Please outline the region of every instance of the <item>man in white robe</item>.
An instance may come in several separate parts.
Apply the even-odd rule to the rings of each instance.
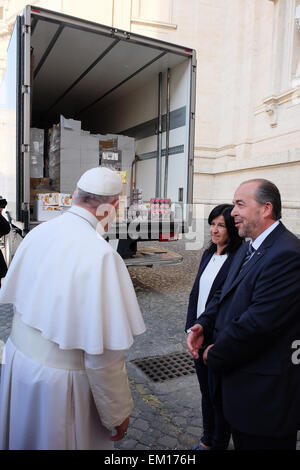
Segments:
[[[0,303],[11,303],[15,306],[12,331],[6,344],[0,389],[0,449],[113,449],[113,441],[122,439],[126,433],[133,405],[123,353],[133,342],[133,336],[145,332],[145,327],[131,280],[124,263],[119,255],[102,236],[113,216],[122,186],[121,178],[117,173],[105,168],[98,167],[88,171],[78,181],[72,208],[62,215],[39,225],[30,232],[21,243],[10,266],[0,293]]]

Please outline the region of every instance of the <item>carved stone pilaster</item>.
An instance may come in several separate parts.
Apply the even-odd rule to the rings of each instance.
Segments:
[[[277,106],[275,103],[271,103],[271,104],[266,105],[266,111],[270,119],[270,126],[272,127],[276,127],[277,125]]]

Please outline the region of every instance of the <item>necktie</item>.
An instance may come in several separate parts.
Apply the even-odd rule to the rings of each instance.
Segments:
[[[240,271],[241,271],[248,262],[252,256],[252,254],[256,251],[253,247],[251,243],[249,243],[249,244],[245,257],[241,266]]]

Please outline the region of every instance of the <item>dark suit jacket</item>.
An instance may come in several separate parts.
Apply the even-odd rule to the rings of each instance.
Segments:
[[[10,226],[6,219],[0,213],[0,237],[9,233],[10,231]],[[0,251],[0,279],[6,275],[7,271],[7,267],[1,250]]]
[[[258,436],[282,437],[293,433],[300,428],[300,366],[293,363],[292,358],[293,350],[292,345],[295,340],[300,340],[300,241],[280,223],[265,240],[241,272],[239,270],[247,249],[247,244],[243,244],[235,257],[222,290],[218,303],[211,303],[197,321],[204,327],[204,335],[213,335],[213,346],[208,353],[208,365],[222,377],[222,388],[224,413],[231,426],[239,431]]]
[[[210,253],[206,250],[203,254],[200,263],[197,275],[192,289],[190,294],[187,314],[186,325],[185,329],[187,330],[195,324],[197,317],[197,310],[199,291],[199,282],[202,274],[208,264],[214,253]],[[231,264],[234,256],[234,254],[229,254],[226,260],[220,269],[213,283],[207,299],[206,306],[209,303],[215,294],[222,286],[226,278]]]

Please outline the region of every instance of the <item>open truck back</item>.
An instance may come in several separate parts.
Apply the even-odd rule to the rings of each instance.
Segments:
[[[0,92],[0,143],[1,147],[0,182],[1,193],[8,201],[7,209],[14,224],[24,235],[41,220],[33,208],[32,195],[38,192],[33,186],[41,181],[44,185],[42,192],[66,194],[72,193],[81,174],[89,168],[104,164],[122,172],[124,178],[123,212],[110,229],[109,239],[119,239],[118,250],[125,258],[136,251],[136,241],[173,239],[191,224],[194,140],[196,58],[194,50],[28,5],[21,16],[17,17],[8,48],[7,65]],[[132,197],[135,193],[142,199],[142,210],[132,210]],[[157,212],[168,202],[168,214]],[[157,263],[159,251],[156,247],[153,260]],[[144,253],[149,266],[149,252],[149,247]],[[165,263],[171,263],[171,257],[165,256]],[[180,261],[180,256],[174,256],[174,262]],[[131,257],[129,264],[135,264]],[[53,154],[56,159],[53,167]]]

